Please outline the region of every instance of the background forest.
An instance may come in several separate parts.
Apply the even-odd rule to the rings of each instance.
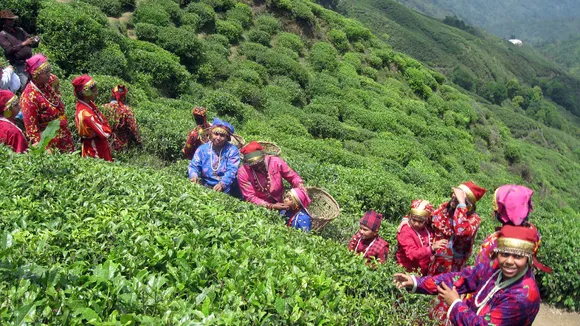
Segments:
[[[90,73],[97,79],[101,91],[98,103],[108,103],[110,87],[124,82],[144,139],[143,148],[117,155],[114,164],[67,155],[16,155],[0,147],[4,168],[0,170],[0,190],[1,216],[0,259],[0,323],[21,323],[125,325],[135,323],[151,325],[252,323],[257,324],[412,324],[425,319],[427,298],[402,294],[391,284],[392,274],[399,269],[393,259],[374,270],[346,251],[346,242],[356,232],[361,214],[369,208],[386,214],[381,233],[396,251],[396,228],[413,198],[425,198],[437,205],[450,197],[450,187],[471,179],[489,189],[477,208],[483,221],[477,244],[498,225],[490,218],[493,189],[505,183],[525,184],[535,190],[533,220],[544,236],[539,258],[556,272],[537,276],[545,301],[572,309],[580,309],[579,201],[576,188],[580,183],[580,132],[578,94],[568,87],[578,81],[528,48],[515,48],[479,32],[464,31],[415,13],[396,3],[386,2],[384,15],[364,0],[345,11],[351,19],[306,0],[203,0],[199,2],[164,0],[86,0],[62,3],[50,0],[4,0],[20,16],[24,27],[41,35],[40,51],[48,56],[54,74],[59,76],[70,125],[73,131],[74,102],[71,81],[77,74]],[[268,140],[281,145],[283,158],[311,185],[327,189],[341,205],[342,214],[318,236],[286,229],[278,215],[189,183],[185,174],[187,162],[181,158],[181,149],[193,124],[190,111],[195,104],[208,107],[210,115],[227,119],[246,140]],[[388,16],[394,10],[399,21]]]

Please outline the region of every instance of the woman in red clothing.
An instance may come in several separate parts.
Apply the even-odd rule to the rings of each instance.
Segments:
[[[20,153],[24,152],[28,150],[28,143],[22,131],[16,125],[13,118],[19,113],[20,108],[17,96],[10,91],[6,90],[0,90],[0,144],[4,144],[12,148],[15,152]]]
[[[189,134],[185,145],[182,151],[186,159],[191,160],[196,151],[198,147],[205,143],[209,140],[208,135],[203,131],[211,127],[206,118],[206,113],[207,109],[203,107],[195,107],[192,111],[192,113],[196,126]]]
[[[89,75],[83,75],[74,79],[72,82],[77,99],[75,121],[78,132],[82,139],[82,157],[90,157],[101,158],[107,161],[113,161],[108,141],[111,136],[112,131],[106,119],[99,110],[94,102],[98,94],[98,88],[96,82]]]
[[[396,254],[397,262],[404,267],[408,272],[419,271],[423,276],[427,275],[427,270],[432,257],[437,249],[444,248],[448,241],[444,239],[439,240],[435,242],[433,238],[433,232],[430,225],[430,220],[433,209],[431,203],[425,200],[417,199],[412,202],[410,211],[408,215],[404,217],[403,221],[399,227],[397,235],[398,247]]]
[[[27,136],[34,147],[41,139],[41,134],[46,128],[49,122],[58,119],[60,120],[60,127],[55,138],[50,141],[47,147],[48,151],[56,148],[62,152],[73,152],[74,150],[71,133],[68,128],[68,121],[65,112],[65,107],[61,99],[60,92],[58,87],[59,79],[50,73],[50,65],[42,54],[36,54],[26,61],[26,71],[30,74],[31,79],[24,89],[20,99],[20,104]]]
[[[140,146],[142,143],[136,119],[133,111],[127,104],[127,99],[126,99],[128,91],[127,87],[123,85],[117,85],[112,90],[112,99],[109,103],[102,106],[104,114],[111,126],[112,130],[112,139],[111,146],[114,151],[122,151],[134,146]]]

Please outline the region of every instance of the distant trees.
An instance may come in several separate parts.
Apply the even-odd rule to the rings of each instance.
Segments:
[[[455,15],[453,16],[447,16],[443,19],[443,23],[447,25],[455,27],[468,32],[468,33],[475,34],[476,30],[471,26],[467,24],[456,16]]]

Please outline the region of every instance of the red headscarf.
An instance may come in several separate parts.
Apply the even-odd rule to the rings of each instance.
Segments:
[[[540,246],[541,241],[539,237],[539,233],[535,227],[505,225],[500,229],[498,237],[498,244],[496,250],[498,252],[502,252],[527,256],[529,259],[529,264],[545,272],[549,273],[553,272],[551,268],[542,264],[537,260],[536,256]]]
[[[85,91],[89,91],[92,87],[96,85],[96,83],[93,78],[86,74],[85,74],[75,78],[72,82],[72,84],[74,87],[75,93],[76,95],[85,93]]]
[[[35,77],[41,72],[50,67],[50,66],[46,58],[41,54],[36,54],[26,60],[26,63],[25,70],[28,74],[34,78]]]
[[[10,91],[6,90],[0,90],[0,114],[3,114],[5,110],[9,109],[10,107],[16,103],[18,103],[18,98],[15,94]]]
[[[122,85],[122,84],[115,86],[112,90],[112,96],[118,101],[116,102],[121,102],[121,98],[125,97],[128,91],[126,87],[126,86]]]
[[[382,220],[382,214],[380,214],[374,211],[367,211],[361,219],[360,224],[364,225],[371,229],[371,230],[375,232],[379,231]]]
[[[195,116],[200,117],[205,117],[207,109],[203,107],[197,106],[195,107],[194,107],[192,111],[192,114],[195,118]]]
[[[472,203],[476,203],[477,201],[481,199],[486,192],[485,188],[480,187],[471,181],[467,181],[469,182],[465,182],[457,187],[464,191]]]

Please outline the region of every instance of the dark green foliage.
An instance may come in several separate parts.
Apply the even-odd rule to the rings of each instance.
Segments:
[[[200,16],[195,13],[191,12],[184,12],[181,16],[180,22],[181,26],[189,26],[195,31],[197,30],[203,25]]]
[[[331,41],[334,46],[339,52],[344,53],[348,51],[350,47],[346,33],[342,30],[338,29],[334,29],[329,32],[329,36]]]
[[[328,138],[343,139],[346,135],[346,131],[338,121],[338,120],[330,117],[325,114],[317,113],[312,113],[302,122],[305,126],[310,134],[315,137],[320,138]]]
[[[57,3],[48,3],[38,16],[38,30],[42,33],[43,45],[47,56],[68,74],[80,71],[86,71],[92,64],[91,60],[97,52],[105,49],[106,45],[104,40],[107,23],[106,17],[95,8],[84,3],[79,3],[72,5]]]
[[[205,3],[197,2],[191,2],[187,7],[187,12],[194,13],[198,15],[200,19],[200,24],[199,22],[200,27],[206,26],[214,23],[216,19],[216,14],[213,8]]]
[[[228,21],[232,21],[238,23],[245,29],[249,28],[252,24],[253,16],[251,7],[243,3],[236,3],[234,7],[226,12],[226,16]]]
[[[230,43],[237,43],[240,39],[243,32],[242,26],[236,22],[220,20],[216,20],[216,32],[219,34],[224,36],[228,39]]]
[[[276,34],[281,30],[280,21],[273,16],[265,14],[263,14],[258,16],[255,20],[255,22],[256,28],[269,34],[270,35],[274,35]]]
[[[253,29],[248,32],[247,37],[248,41],[261,44],[267,46],[271,45],[270,44],[271,37],[269,33],[259,29]]]
[[[162,94],[170,97],[174,97],[180,94],[183,89],[190,78],[190,75],[184,67],[179,64],[179,58],[172,54],[152,44],[139,41],[130,41],[131,49],[129,56],[129,64],[132,68],[132,78],[139,77],[134,74],[143,73],[151,77],[147,80],[140,80],[143,82],[149,82],[155,87],[160,90]]]
[[[209,6],[215,10],[218,11],[222,12],[232,8],[236,5],[236,1],[234,0],[202,0],[200,2]]]
[[[336,70],[338,66],[338,62],[337,58],[338,54],[335,48],[329,44],[325,42],[319,42],[314,44],[310,52],[309,62],[315,71],[329,71],[331,72]]]
[[[123,5],[120,0],[82,0],[82,1],[97,7],[102,11],[105,15],[115,17],[120,17],[123,11]]]
[[[136,26],[136,34],[139,39],[157,44],[166,50],[179,56],[182,64],[192,71],[194,71],[203,59],[203,53],[204,51],[203,44],[192,31],[183,28],[169,27],[159,27],[149,24],[138,23]]]
[[[476,34],[476,29],[471,26],[467,25],[464,21],[460,19],[456,16],[447,16],[443,19],[443,23],[447,24],[447,25],[455,27],[463,30],[468,32],[469,33]]]
[[[152,1],[144,1],[138,6],[134,12],[133,19],[135,23],[145,23],[152,24],[158,26],[168,26],[172,25],[171,17],[164,7],[157,3]]]
[[[298,35],[285,32],[283,32],[278,34],[275,41],[276,47],[284,47],[290,49],[301,55],[304,48],[304,45],[302,40]]]

